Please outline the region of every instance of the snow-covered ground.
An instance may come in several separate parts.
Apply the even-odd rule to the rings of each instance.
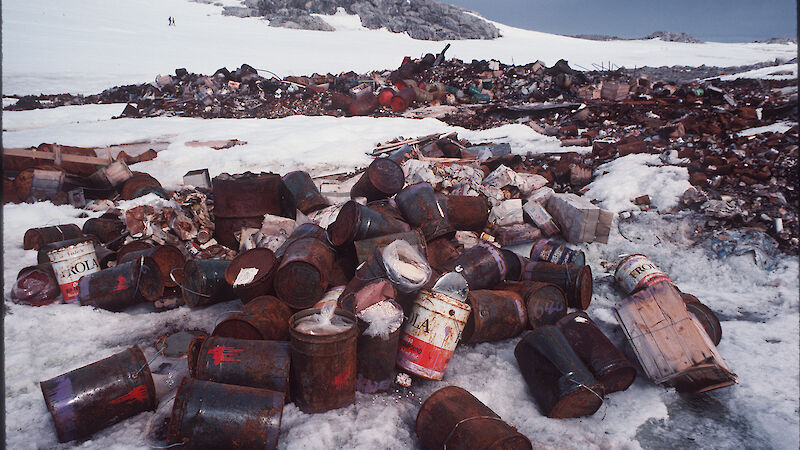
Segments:
[[[594,273],[595,294],[588,312],[619,347],[628,349],[610,308],[621,299],[600,262],[616,260],[623,253],[645,253],[685,291],[694,294],[720,315],[724,332],[719,350],[739,377],[739,385],[695,396],[681,395],[639,378],[628,391],[610,395],[597,415],[580,419],[558,420],[543,418],[528,392],[513,356],[514,340],[457,348],[443,382],[418,383],[408,392],[357,396],[355,405],[318,415],[306,415],[290,404],[284,411],[279,447],[286,449],[379,448],[415,448],[414,418],[422,401],[437,388],[452,384],[466,388],[541,448],[798,448],[798,375],[800,367],[798,352],[798,259],[782,256],[774,272],[761,271],[750,254],[718,260],[706,242],[694,243],[696,219],[687,213],[663,214],[651,210],[613,227],[609,243],[582,245]],[[148,81],[179,66],[205,73],[246,63],[284,75],[396,67],[403,56],[438,51],[444,44],[418,41],[381,30],[364,30],[352,17],[336,16],[330,21],[340,31],[327,33],[268,28],[263,21],[219,16],[220,7],[177,0],[81,1],[61,2],[7,0],[3,2],[3,88],[5,93],[74,92],[92,93],[120,83]],[[170,142],[155,160],[131,166],[152,174],[167,187],[176,187],[187,170],[209,167],[212,176],[223,172],[307,170],[316,175],[352,170],[370,162],[365,153],[384,140],[453,131],[474,142],[509,142],[516,153],[561,151],[557,139],[540,135],[522,124],[472,132],[434,119],[301,117],[279,119],[209,120],[185,118],[109,119],[122,111],[124,104],[79,106],[3,113],[3,146],[26,147],[49,141],[67,145],[98,146],[146,140]],[[6,447],[17,449],[52,448],[120,449],[145,448],[144,432],[154,413],[144,413],[97,433],[91,440],[60,446],[37,383],[138,344],[150,352],[155,339],[167,329],[198,328],[209,330],[222,315],[239,307],[238,301],[193,310],[186,307],[163,313],[150,313],[142,308],[116,313],[72,305],[28,307],[5,302]],[[705,64],[729,66],[795,56],[797,45],[733,44],[678,44],[655,41],[592,42],[500,26],[505,37],[497,41],[456,41],[447,55],[467,60],[489,58],[518,63],[540,59],[551,64],[561,57],[585,66],[607,60],[619,65]],[[587,194],[614,211],[633,210],[632,198],[647,193],[660,211],[669,212],[689,183],[686,168],[665,165],[653,155],[629,155],[600,168]],[[85,211],[47,203],[8,205],[3,208],[3,273],[6,298],[20,268],[36,263],[36,252],[22,250],[22,236],[29,227],[69,223],[83,224]],[[187,140],[238,139],[248,143],[225,150],[185,146]],[[167,16],[176,16],[177,27],[166,27]]]
[[[6,94],[71,93],[96,93],[115,85],[152,81],[157,74],[171,73],[180,66],[197,73],[211,73],[223,66],[233,69],[244,63],[285,76],[354,70],[358,72],[396,68],[406,54],[413,57],[440,51],[445,43],[415,40],[406,35],[362,28],[358,17],[342,15],[326,19],[338,30],[331,33],[268,27],[266,21],[256,18],[244,19],[220,15],[221,7],[178,0],[80,0],[65,2],[42,0],[4,0],[2,4],[3,30],[3,89]],[[575,67],[581,66],[591,69],[592,63],[630,67],[673,65],[708,65],[725,66],[749,64],[781,58],[788,60],[796,56],[796,44],[671,43],[658,40],[612,41],[591,41],[497,25],[504,37],[497,40],[454,41],[446,56],[465,60],[493,58],[505,63],[525,64],[539,59],[550,65],[563,58]],[[176,27],[167,26],[168,16],[176,17]]]

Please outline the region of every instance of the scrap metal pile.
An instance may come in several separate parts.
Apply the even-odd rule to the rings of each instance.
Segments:
[[[40,383],[60,442],[86,438],[106,427],[166,402],[181,356],[187,367],[170,410],[153,416],[147,438],[162,445],[196,448],[277,448],[283,404],[293,402],[305,413],[320,413],[353,404],[356,390],[371,394],[447,378],[447,366],[457,346],[519,338],[515,353],[521,374],[542,414],[553,419],[594,415],[607,396],[631,386],[638,368],[591,320],[593,277],[583,252],[566,243],[607,242],[613,215],[574,193],[554,192],[555,181],[526,168],[508,145],[471,145],[452,134],[400,140],[378,146],[372,164],[356,175],[313,179],[306,172],[223,174],[210,180],[206,170],[187,173],[184,187],[174,193],[144,182],[131,196],[145,198],[145,204],[121,211],[109,200],[90,200],[86,207],[108,211],[80,228],[73,224],[31,229],[25,236],[24,248],[39,251],[40,265],[23,269],[11,293],[14,301],[35,306],[62,301],[119,312],[151,303],[156,311],[184,304],[192,310],[239,298],[244,306],[207,330],[186,330],[158,341],[151,359],[138,346]],[[713,311],[679,288],[645,255],[631,255],[617,262],[614,276],[621,291],[616,316],[646,376],[653,382],[692,394],[735,384],[737,379],[717,350],[723,332]],[[531,448],[531,441],[464,389],[452,385],[434,392],[419,409],[415,431],[423,448],[462,447]],[[123,190],[138,177],[118,161],[100,171],[110,192]]]

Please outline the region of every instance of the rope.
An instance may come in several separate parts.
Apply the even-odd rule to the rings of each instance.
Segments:
[[[458,427],[463,423],[476,419],[489,419],[498,421],[505,424],[505,423],[502,419],[498,417],[484,416],[474,416],[476,417],[471,417],[463,419],[456,423],[455,425],[448,434],[446,438],[443,443],[443,449],[446,450],[447,448],[447,444]]]

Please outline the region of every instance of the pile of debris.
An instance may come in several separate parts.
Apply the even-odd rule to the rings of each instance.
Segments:
[[[122,211],[111,199],[88,201],[86,208],[106,211],[101,218],[87,220],[82,230],[73,224],[31,229],[25,234],[24,248],[39,251],[39,265],[22,269],[11,293],[15,302],[37,306],[61,301],[121,312],[150,302],[157,311],[184,305],[194,309],[239,298],[245,306],[207,330],[186,330],[160,339],[147,355],[138,346],[40,383],[60,442],[86,438],[106,427],[155,407],[177,389],[171,411],[155,415],[148,429],[151,445],[237,445],[277,447],[283,405],[292,400],[304,413],[319,413],[353,404],[356,391],[374,394],[443,378],[456,346],[499,341],[522,336],[514,352],[519,368],[542,415],[555,419],[594,415],[609,394],[627,389],[636,377],[637,367],[606,337],[587,313],[593,297],[593,277],[583,252],[567,243],[606,242],[614,215],[573,193],[554,192],[554,181],[525,168],[507,145],[471,145],[451,134],[400,140],[377,146],[372,163],[358,174],[313,179],[307,172],[223,174],[210,180],[206,170],[188,172],[181,190],[136,189],[140,204]],[[733,385],[737,379],[717,350],[723,332],[715,313],[690,294],[684,293],[645,255],[630,255],[617,262],[614,276],[624,298],[616,309],[617,318],[646,374],[653,382],[691,394]],[[530,441],[463,389],[451,386],[433,393],[421,407],[416,423],[416,435],[426,447],[514,441],[530,449]],[[102,171],[112,191],[126,187],[135,174],[123,180],[124,163],[117,161]],[[468,420],[474,424],[459,429],[458,424]],[[68,400],[69,411],[57,406]]]

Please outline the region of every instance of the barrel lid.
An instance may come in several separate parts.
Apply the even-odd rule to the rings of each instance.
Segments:
[[[405,175],[401,166],[396,162],[388,158],[377,158],[367,167],[366,174],[369,178],[371,184],[378,190],[390,196],[400,191],[403,187],[405,183]]]
[[[253,280],[243,286],[255,284],[269,275],[278,264],[272,249],[256,247],[248,250],[236,256],[227,267],[224,274],[226,282],[233,286],[241,270],[247,268],[256,268],[258,271]]]

